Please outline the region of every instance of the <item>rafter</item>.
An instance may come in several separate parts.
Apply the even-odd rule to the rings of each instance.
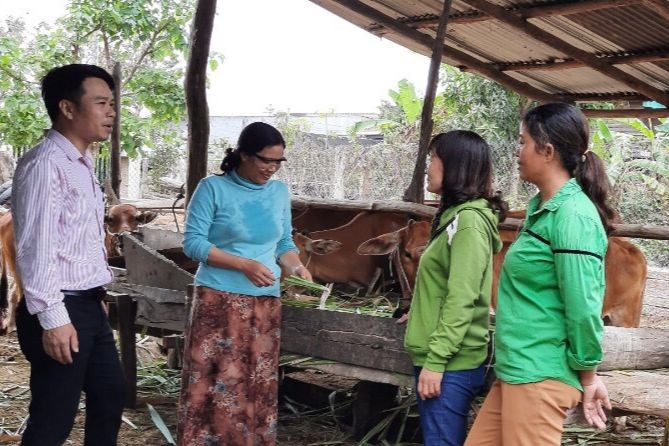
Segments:
[[[669,109],[666,108],[662,109],[627,109],[605,110],[582,109],[582,110],[586,117],[593,118],[628,118],[632,117],[641,119],[646,118],[660,118],[669,117]]]
[[[646,0],[645,5],[666,20],[669,21],[669,3],[665,0]]]
[[[618,55],[618,54],[595,55],[601,60],[614,65],[626,65],[657,62],[665,61],[669,60],[669,47],[662,49],[656,49],[633,54]],[[567,60],[553,61],[537,61],[509,63],[497,63],[496,66],[501,71],[540,71],[559,70],[575,68],[580,68],[584,66],[582,62],[572,59]]]
[[[646,101],[650,100],[646,96],[635,93],[630,93],[621,92],[617,93],[561,93],[555,95],[556,100],[563,102],[602,102],[633,101]]]
[[[669,104],[669,94],[652,86],[600,59],[594,55],[572,45],[542,29],[530,23],[525,19],[515,14],[507,12],[504,8],[491,3],[486,0],[462,0],[466,3],[494,17],[498,20],[526,34],[535,40],[548,45],[591,68],[596,70],[611,78],[616,80],[662,104]]]
[[[523,7],[505,8],[506,12],[515,13],[527,19],[557,16],[562,16],[605,9],[636,5],[644,2],[645,0],[586,0],[582,1],[575,1],[564,3]],[[494,19],[495,18],[481,11],[464,11],[454,13],[449,16],[449,24],[458,24],[471,23],[485,21]],[[424,15],[411,17],[401,17],[396,20],[414,28],[432,27],[438,24],[439,16],[435,14],[428,14]],[[375,23],[367,29],[372,32],[376,32],[381,31],[384,27]]]
[[[551,94],[509,76],[485,62],[479,60],[463,52],[444,44],[443,52],[444,56],[455,61],[463,68],[475,72],[495,81],[504,86],[522,95],[541,101],[550,101],[555,99]],[[382,25],[400,35],[413,41],[431,54],[434,41],[432,37],[397,21],[393,18],[357,0],[329,0],[342,7],[354,12],[370,21]]]

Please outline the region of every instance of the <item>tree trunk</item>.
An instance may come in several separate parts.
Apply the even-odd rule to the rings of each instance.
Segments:
[[[452,1],[450,0],[445,0],[434,43],[428,78],[427,89],[424,100],[421,118],[421,132],[419,146],[416,163],[411,182],[404,194],[403,200],[418,203],[422,203],[424,199],[424,181],[426,166],[426,160],[433,127],[432,115],[439,76],[439,70],[441,63],[443,53],[444,41],[447,29],[448,17]]]
[[[120,135],[121,115],[120,110],[122,82],[122,72],[120,62],[114,63],[113,75],[115,86],[114,97],[116,113],[113,126],[111,138],[110,163],[110,178],[112,191],[116,197],[120,197],[120,186],[121,182],[120,165]]]
[[[207,164],[209,129],[209,114],[206,93],[206,73],[217,0],[198,0],[191,32],[188,64],[185,80],[185,90],[188,120],[188,168],[186,202],[187,204],[198,183],[207,174]]]

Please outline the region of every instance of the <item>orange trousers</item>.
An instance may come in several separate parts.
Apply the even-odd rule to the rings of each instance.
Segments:
[[[575,407],[581,399],[581,393],[578,389],[556,380],[549,380],[525,384],[509,384],[498,379],[492,386],[465,442],[465,446],[560,446],[564,421],[568,410]]]

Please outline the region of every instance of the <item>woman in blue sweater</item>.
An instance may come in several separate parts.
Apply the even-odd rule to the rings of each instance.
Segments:
[[[277,420],[278,362],[280,343],[280,264],[290,273],[311,280],[310,274],[300,261],[292,236],[290,193],[285,184],[271,179],[284,161],[285,142],[280,132],[270,125],[256,121],[243,129],[235,150],[229,149],[221,165],[222,174],[207,177],[200,182],[189,204],[184,239],[184,253],[201,263],[195,277],[196,292],[186,337],[178,427],[179,444],[184,446],[225,445],[275,445]]]

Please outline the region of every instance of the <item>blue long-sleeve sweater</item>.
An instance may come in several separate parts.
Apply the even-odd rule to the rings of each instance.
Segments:
[[[289,250],[298,251],[292,239],[291,207],[289,190],[283,182],[273,180],[261,185],[246,181],[234,171],[224,176],[210,176],[200,181],[189,203],[184,236],[184,254],[201,263],[195,277],[195,284],[223,291],[255,296],[280,296],[280,268],[277,261],[280,256]],[[263,264],[273,272],[276,279],[273,285],[266,287],[256,287],[242,272],[217,267],[207,264],[208,253],[213,246],[233,255],[255,260]]]

